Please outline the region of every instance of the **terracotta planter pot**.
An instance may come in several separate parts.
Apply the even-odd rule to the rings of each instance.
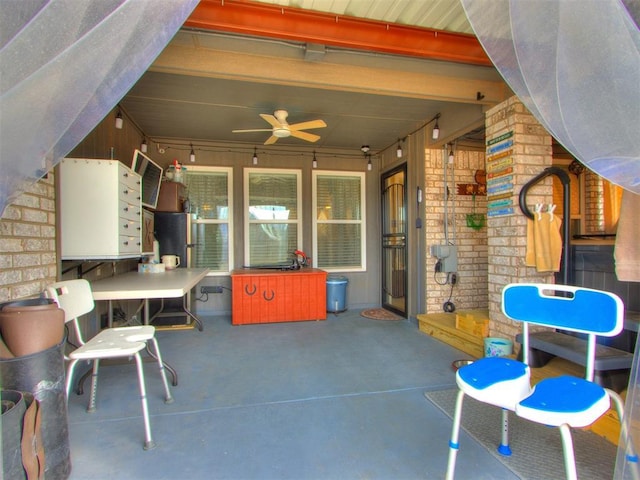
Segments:
[[[0,333],[6,346],[14,356],[22,356],[44,351],[60,343],[64,336],[64,312],[51,299],[32,299],[28,300],[11,302],[0,305]]]

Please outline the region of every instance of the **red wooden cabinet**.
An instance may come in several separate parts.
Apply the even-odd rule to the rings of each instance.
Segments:
[[[231,272],[232,295],[232,324],[236,325],[243,324],[266,323],[314,320],[326,320],[326,271],[310,268],[304,268],[299,270],[289,271],[251,269],[235,270]]]

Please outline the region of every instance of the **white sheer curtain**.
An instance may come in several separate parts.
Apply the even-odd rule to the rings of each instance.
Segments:
[[[640,31],[640,2],[636,0],[461,0],[474,31],[497,69],[520,99],[553,136],[579,160],[600,175],[628,190],[640,194]]]
[[[97,1],[59,0],[1,0],[0,6],[0,145],[0,211],[43,175],[81,141],[119,101],[146,70],[181,26],[197,4],[199,0],[101,0]]]

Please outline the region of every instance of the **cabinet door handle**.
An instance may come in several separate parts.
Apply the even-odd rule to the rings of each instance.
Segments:
[[[128,207],[124,207],[123,210],[124,212],[128,212],[129,210],[129,208]]]
[[[128,229],[129,228],[129,224],[125,224],[122,226],[126,229]]]
[[[123,244],[123,245],[128,246],[129,242],[128,241],[124,241]]]
[[[268,299],[267,297],[266,292],[267,291],[263,292],[263,298],[267,301],[272,301],[274,299],[275,295],[275,294],[274,290],[271,290],[271,295]]]
[[[123,190],[123,194],[126,195],[130,194],[129,193],[129,191],[130,190],[127,189]]]
[[[245,285],[244,289],[246,294],[250,296],[254,295],[256,293],[257,289],[256,285],[254,283],[253,286],[253,290],[250,292],[249,293],[248,286],[249,285]]]

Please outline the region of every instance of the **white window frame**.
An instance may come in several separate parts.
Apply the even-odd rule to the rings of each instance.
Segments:
[[[228,276],[233,269],[234,263],[234,241],[235,235],[233,217],[234,219],[233,188],[233,167],[196,166],[190,166],[187,171],[196,172],[219,172],[227,174],[227,184],[228,212],[227,219],[201,219],[192,217],[191,224],[227,224],[228,232],[228,263],[226,271],[209,271],[208,276]]]
[[[249,167],[244,167],[243,187],[244,215],[244,252],[245,264],[250,264],[250,224],[278,223],[285,223],[296,226],[297,238],[297,249],[302,250],[303,240],[303,214],[302,193],[301,170],[296,169],[259,168]],[[264,175],[292,174],[296,176],[296,200],[297,204],[298,218],[293,220],[291,219],[284,220],[278,219],[272,221],[264,220],[250,220],[249,209],[250,204],[249,193],[249,179],[250,175],[256,173]]]
[[[366,271],[367,260],[366,259],[366,197],[365,193],[366,189],[366,176],[365,172],[347,171],[312,170],[312,226],[313,250],[312,259],[318,259],[318,224],[361,224],[361,241],[360,245],[361,253],[361,263],[359,267],[341,268],[330,268],[318,266],[328,272],[361,272]],[[360,179],[361,216],[361,220],[338,220],[334,219],[328,220],[318,220],[317,181],[319,176],[332,176],[355,177]]]

